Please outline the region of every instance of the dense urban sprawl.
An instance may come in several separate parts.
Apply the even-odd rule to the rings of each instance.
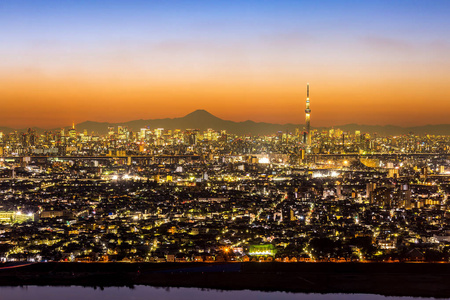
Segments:
[[[0,261],[145,261],[149,262],[222,261],[388,261],[449,261],[450,237],[450,210],[448,196],[450,192],[450,136],[378,136],[359,132],[345,133],[337,129],[313,132],[311,146],[306,145],[300,132],[280,132],[271,136],[238,136],[222,131],[143,129],[133,132],[124,127],[109,128],[109,133],[103,136],[71,129],[39,134],[31,130],[0,135]]]

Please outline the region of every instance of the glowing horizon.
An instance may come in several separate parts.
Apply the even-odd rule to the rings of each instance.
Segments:
[[[220,118],[235,121],[252,120],[258,122],[304,124],[304,108],[307,81],[311,89],[311,127],[317,127],[350,124],[416,126],[431,124],[448,124],[450,107],[450,38],[446,31],[450,26],[450,4],[445,1],[381,1],[374,3],[321,1],[313,3],[294,1],[249,1],[244,4],[237,1],[151,2],[91,1],[82,5],[78,0],[55,4],[4,0],[0,5],[1,60],[0,65],[0,126],[56,128],[88,120],[114,123],[140,119],[152,119],[181,117],[197,109],[204,109]]]

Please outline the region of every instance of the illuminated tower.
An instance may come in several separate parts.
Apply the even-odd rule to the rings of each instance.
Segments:
[[[77,132],[76,131],[74,121],[71,129],[69,129],[68,133],[70,138],[75,139],[76,139]]]
[[[310,108],[309,89],[309,82],[307,85],[307,90],[306,107],[305,111],[306,117],[305,115],[306,121],[306,143],[309,147],[311,144],[310,119],[311,110]]]

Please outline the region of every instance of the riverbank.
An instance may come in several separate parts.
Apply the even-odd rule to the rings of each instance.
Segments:
[[[406,263],[225,263],[221,264],[189,263],[38,263],[15,268],[0,269],[0,286],[48,285],[75,285],[96,287],[145,285],[171,287],[192,287],[229,290],[247,289],[252,290],[297,292],[306,293],[354,293],[377,294],[389,296],[444,297],[450,297],[450,264]]]

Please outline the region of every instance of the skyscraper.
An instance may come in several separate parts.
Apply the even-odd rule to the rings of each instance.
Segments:
[[[311,144],[311,136],[310,121],[310,117],[311,111],[310,107],[309,90],[309,82],[307,85],[307,90],[306,107],[305,111],[306,117],[306,143],[309,147]]]

